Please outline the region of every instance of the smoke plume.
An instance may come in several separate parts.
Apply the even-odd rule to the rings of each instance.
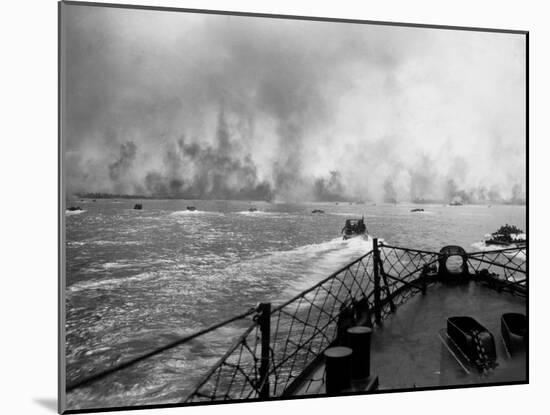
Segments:
[[[67,191],[72,192],[110,192],[164,197],[309,201],[364,200],[393,202],[402,201],[521,202],[525,200],[525,40],[523,35],[212,15],[64,5],[63,128]]]
[[[129,141],[120,145],[120,155],[116,161],[109,165],[109,176],[111,180],[115,182],[119,180],[121,175],[125,173],[131,166],[134,159],[135,159],[137,147],[133,142]]]

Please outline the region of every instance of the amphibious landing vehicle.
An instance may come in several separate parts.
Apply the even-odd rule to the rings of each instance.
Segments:
[[[364,222],[364,217],[358,219],[347,219],[343,228],[341,232],[344,240],[359,236],[363,236],[367,235],[367,230],[366,226]]]
[[[485,241],[485,245],[494,245],[511,247],[518,246],[522,246],[526,244],[526,237],[524,231],[513,225],[507,225],[502,226],[495,232],[490,235],[490,238]]]

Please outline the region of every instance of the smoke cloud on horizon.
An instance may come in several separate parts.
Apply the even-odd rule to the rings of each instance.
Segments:
[[[65,5],[64,11],[63,122],[65,181],[68,193],[98,192],[169,197],[290,201],[370,200],[379,202],[454,200],[471,203],[524,201],[526,188],[525,39],[522,35],[210,15]]]

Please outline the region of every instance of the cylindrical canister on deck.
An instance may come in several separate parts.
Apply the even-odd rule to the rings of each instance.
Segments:
[[[351,387],[351,368],[352,348],[339,346],[326,349],[324,353],[325,358],[326,380],[326,393],[332,395],[340,393]]]
[[[347,345],[351,348],[353,352],[351,360],[352,367],[351,371],[352,379],[367,379],[370,375],[370,352],[372,329],[365,326],[354,326],[347,329]]]

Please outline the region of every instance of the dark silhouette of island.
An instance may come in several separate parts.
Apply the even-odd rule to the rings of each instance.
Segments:
[[[88,192],[86,193],[77,193],[73,195],[80,199],[93,199],[94,202],[97,199],[131,199],[154,200],[215,200],[215,198],[204,197],[198,194],[173,194],[167,193],[146,195],[142,194],[122,194],[98,192]],[[430,199],[417,197],[410,200],[414,204],[443,204],[448,203],[452,206],[458,206],[464,204],[484,205],[488,201],[462,200],[448,201],[444,199]],[[513,197],[509,199],[500,199],[490,201],[495,205],[525,205],[527,200],[523,198]],[[359,200],[355,202],[350,202],[343,197],[340,202],[345,202],[359,204],[365,204],[365,201]],[[239,197],[238,196],[226,200],[253,200],[248,197]],[[334,200],[316,200],[327,202]],[[268,198],[264,201],[270,201]],[[335,202],[337,206],[339,202]]]

